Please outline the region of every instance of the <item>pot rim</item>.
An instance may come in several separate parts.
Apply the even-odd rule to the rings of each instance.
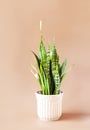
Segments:
[[[54,96],[52,97],[57,96],[63,95],[63,91],[59,91],[61,92],[59,94],[49,95],[44,95],[40,92],[42,91],[40,90],[36,92],[35,91],[35,95],[45,96],[43,97],[48,96],[49,97],[50,96]]]

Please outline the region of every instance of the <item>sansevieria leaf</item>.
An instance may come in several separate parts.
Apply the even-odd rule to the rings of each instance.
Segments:
[[[67,62],[66,58],[59,69],[61,70],[59,70],[60,74],[61,77],[62,73],[63,75]]]
[[[39,69],[40,67],[40,59],[32,50],[32,52],[34,55],[36,59],[38,66]]]

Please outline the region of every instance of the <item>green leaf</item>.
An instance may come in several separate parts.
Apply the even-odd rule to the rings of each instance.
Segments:
[[[60,87],[62,83],[62,82],[70,71],[71,71],[72,67],[71,65],[68,70],[64,73],[63,74],[60,79]]]
[[[60,68],[58,69],[60,69],[59,72],[60,76],[64,73],[67,62],[67,60],[65,59]]]
[[[59,73],[58,66],[56,66],[56,70],[54,72],[54,76],[53,74],[55,86],[54,94],[58,94],[57,93],[59,89],[60,82],[60,78]]]
[[[41,41],[40,44],[40,50],[39,48],[40,52],[40,56],[41,62],[46,62],[46,56],[47,56],[45,47],[44,46],[43,41]]]
[[[40,67],[40,60],[38,56],[32,51],[32,52],[34,55],[36,59],[38,66],[39,69]]]
[[[60,85],[64,79],[67,75],[67,73],[65,73],[61,76],[60,81]]]
[[[45,77],[42,66],[40,63],[40,79],[42,88],[42,92],[44,95],[45,87]]]
[[[54,90],[53,94],[57,94],[59,91],[60,80],[59,69],[59,56],[57,54],[55,46],[53,44],[52,50],[52,54],[51,65],[52,69],[51,67],[52,71],[53,78],[54,84]]]

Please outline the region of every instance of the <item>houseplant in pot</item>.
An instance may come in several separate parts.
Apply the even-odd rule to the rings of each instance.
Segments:
[[[40,31],[41,33],[40,40],[39,55],[37,55],[34,51],[33,53],[36,59],[37,63],[37,68],[35,67],[33,67],[33,71],[32,72],[35,77],[38,81],[41,87],[41,90],[37,92],[36,91],[37,107],[37,111],[38,117],[42,120],[57,120],[61,117],[62,113],[62,101],[63,93],[60,88],[63,80],[67,74],[67,70],[66,72],[65,69],[67,63],[66,58],[61,65],[60,61],[59,63],[59,56],[56,49],[55,45],[54,43],[51,47],[49,44],[47,51],[46,50],[46,49],[43,42],[42,31],[42,24],[40,21]]]

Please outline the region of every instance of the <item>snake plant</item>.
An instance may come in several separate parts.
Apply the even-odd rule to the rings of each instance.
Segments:
[[[38,80],[41,87],[41,93],[44,95],[52,95],[59,94],[60,92],[60,87],[65,76],[66,76],[67,72],[65,72],[65,69],[67,62],[66,58],[61,65],[59,62],[59,54],[58,56],[56,48],[54,44],[50,47],[51,46],[48,46],[48,50],[46,52],[46,49],[44,45],[42,35],[41,36],[39,51],[39,56],[35,53],[33,52],[34,55],[36,59],[37,63],[37,68],[38,66],[37,70],[35,67],[33,67],[35,71],[35,74],[32,70],[32,72],[36,78]]]

